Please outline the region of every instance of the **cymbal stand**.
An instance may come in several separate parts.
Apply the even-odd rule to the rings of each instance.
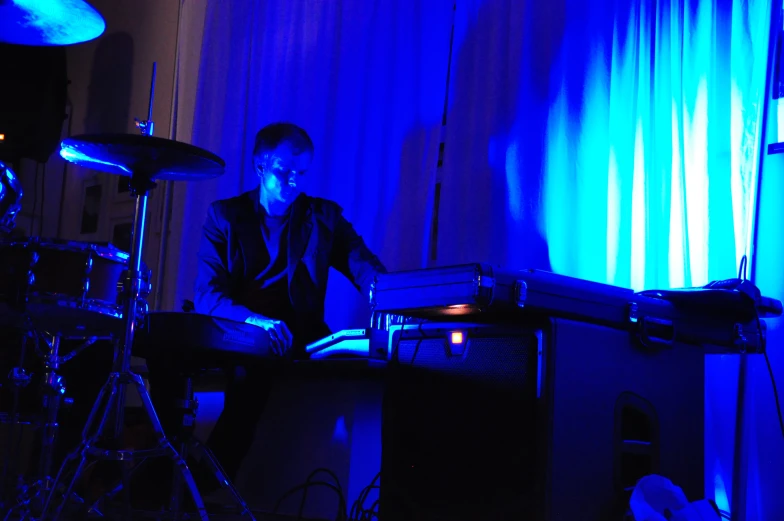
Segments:
[[[48,490],[51,484],[52,479],[50,475],[54,450],[55,437],[58,429],[57,416],[59,410],[61,398],[65,391],[65,380],[57,372],[60,365],[59,348],[61,339],[59,335],[54,335],[51,342],[44,339],[48,345],[45,367],[44,379],[42,383],[43,387],[43,397],[46,419],[43,426],[42,441],[42,449],[39,467],[39,475],[43,483],[44,490]]]
[[[3,497],[12,474],[16,471],[15,465],[18,464],[18,454],[15,454],[14,448],[16,445],[16,432],[19,421],[19,392],[30,383],[31,377],[24,368],[25,366],[25,357],[27,346],[28,332],[26,331],[22,338],[22,345],[18,365],[12,368],[8,375],[8,379],[11,383],[12,387],[12,405],[9,420],[9,434],[6,449],[6,454],[3,468],[2,487]],[[8,498],[2,497],[3,501]],[[5,504],[0,501],[0,505]]]
[[[122,291],[124,331],[116,343],[113,370],[101,391],[85,426],[83,440],[78,449],[69,455],[63,465],[47,500],[42,517],[45,521],[50,508],[53,504],[58,482],[65,466],[82,456],[63,497],[69,498],[77,481],[83,472],[88,456],[105,460],[114,460],[122,463],[123,487],[125,494],[124,519],[131,521],[128,462],[140,459],[165,456],[172,460],[190,491],[198,514],[202,521],[208,521],[208,516],[191,472],[184,460],[165,435],[149,395],[141,377],[131,371],[130,362],[135,330],[140,325],[147,303],[140,293],[144,283],[141,268],[149,190],[155,186],[152,180],[155,174],[154,165],[137,164],[132,170],[130,182],[132,194],[136,201],[129,269],[125,273]],[[122,441],[124,403],[126,385],[134,385],[142,402],[146,414],[156,434],[157,447],[146,450],[109,450],[98,446],[99,440],[107,438]],[[52,517],[53,521],[59,519],[66,502],[61,500]],[[155,63],[153,69],[149,114],[152,114],[155,74]],[[146,121],[143,126],[139,125],[144,135],[151,135],[152,122]],[[99,417],[97,428],[91,432],[91,427]],[[115,420],[114,425],[109,424],[111,419]]]
[[[64,378],[57,373],[61,365],[74,356],[74,352],[64,357],[60,356],[60,344],[62,337],[61,333],[51,334],[43,334],[35,330],[31,326],[28,332],[33,332],[36,347],[36,351],[44,360],[44,370],[41,386],[44,417],[42,426],[38,474],[38,480],[30,485],[22,485],[19,490],[13,510],[18,510],[21,520],[33,515],[34,511],[40,512],[45,498],[51,489],[53,480],[51,474],[56,439],[59,428],[58,416],[62,403],[68,403],[72,400],[63,397],[66,390]],[[38,344],[41,339],[47,346],[46,352],[42,354],[38,348]],[[28,381],[30,377],[21,369],[15,373],[21,378]],[[96,339],[89,339],[77,352],[93,343]],[[81,498],[74,496],[80,502]]]
[[[184,399],[176,401],[182,415],[182,422],[180,430],[180,453],[184,459],[192,454],[201,458],[221,487],[229,492],[232,496],[235,504],[239,508],[241,516],[247,516],[248,521],[256,521],[253,514],[211,450],[194,436],[194,429],[198,404],[193,387],[193,373],[188,371],[185,375],[184,392]],[[181,476],[175,474],[170,503],[170,511],[176,521],[180,519],[182,499],[182,481]]]

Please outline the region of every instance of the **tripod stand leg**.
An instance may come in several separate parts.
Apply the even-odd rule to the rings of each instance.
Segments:
[[[59,429],[58,418],[62,395],[65,391],[63,380],[57,373],[59,369],[59,355],[60,335],[55,335],[49,345],[45,368],[43,387],[43,401],[46,417],[46,421],[43,427],[42,438],[42,447],[39,465],[39,476],[43,483],[44,490],[48,490],[52,483],[51,470],[55,445],[55,440]]]
[[[13,368],[9,375],[9,379],[12,383],[12,405],[8,428],[8,440],[6,450],[6,455],[3,467],[2,486],[2,492],[5,492],[12,475],[18,472],[19,456],[14,449],[17,445],[16,441],[19,424],[19,395],[21,388],[26,386],[29,382],[30,378],[26,373],[24,369],[25,356],[27,347],[28,334],[25,332],[22,337],[22,344],[18,363],[18,367]],[[0,499],[11,499],[0,496]]]
[[[199,492],[192,474],[186,462],[166,437],[150,398],[149,394],[139,375],[133,374],[132,376],[144,408],[155,432],[159,445],[163,447],[167,456],[172,460],[189,490],[198,514],[202,521],[208,521],[208,516],[203,501]]]
[[[88,509],[88,513],[95,512],[99,512],[99,506],[102,501],[110,500],[118,494],[123,491],[124,485],[122,481],[112,489],[104,494],[92,503]],[[132,475],[143,469],[145,465],[149,460],[145,458],[132,468],[129,472],[129,480],[134,476]]]
[[[180,510],[182,503],[182,493],[183,481],[181,473],[174,472],[172,483],[172,493],[169,508],[174,521],[179,521],[181,514]],[[188,454],[188,444],[181,442],[179,455],[183,460],[187,462]]]
[[[57,476],[53,482],[45,503],[41,517],[41,521],[46,521],[49,509],[58,490],[60,480],[66,467],[78,457],[80,457],[79,463],[68,485],[65,493],[51,520],[56,521],[60,516],[65,505],[73,493],[73,488],[83,472],[86,462],[86,452],[95,445],[103,431],[109,418],[113,403],[118,398],[115,390],[118,383],[118,375],[112,373],[101,391],[89,416],[83,432],[83,440],[79,447],[69,454],[62,464]],[[101,420],[96,430],[90,436],[90,430],[102,408]]]
[[[190,446],[192,451],[197,453],[201,452],[202,458],[206,463],[219,483],[221,487],[229,491],[233,497],[234,501],[241,508],[241,515],[247,515],[253,521],[255,521],[253,514],[237,490],[235,486],[226,474],[217,459],[209,448],[204,445],[197,439],[191,437]]]

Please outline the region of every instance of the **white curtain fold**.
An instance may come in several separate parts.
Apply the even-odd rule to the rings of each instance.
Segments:
[[[753,218],[771,3],[767,0],[734,2],[718,0],[657,2],[578,1],[522,2],[511,0],[458,0],[457,7],[439,216],[438,265],[481,260],[513,268],[542,268],[572,276],[637,289],[695,286],[737,275],[741,257],[749,251]],[[708,357],[706,372],[706,494],[729,511],[733,484],[738,357]],[[776,519],[774,492],[759,481],[756,466],[748,468],[749,509]],[[767,450],[751,435],[749,451],[754,456]],[[748,415],[749,426],[769,424]]]

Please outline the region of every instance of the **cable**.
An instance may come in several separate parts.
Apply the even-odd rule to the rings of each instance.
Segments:
[[[326,473],[331,476],[334,480],[337,488],[341,496],[344,497],[344,495],[339,479],[334,472],[328,469],[324,468],[318,468],[312,471],[306,480],[306,484],[310,484],[313,477],[320,472]],[[302,499],[300,505],[297,516],[297,520],[302,519],[302,515],[307,498],[308,489],[306,488],[303,493]]]
[[[67,182],[68,165],[68,161],[63,161],[63,166],[60,191],[60,195],[56,233],[56,238],[61,238],[63,215]],[[69,97],[67,99],[66,107],[67,109],[68,124],[67,137],[71,137],[72,133],[73,111],[73,105]]]
[[[37,163],[35,173],[34,180],[33,203],[31,214],[31,222],[30,226],[29,235],[32,236],[35,234],[36,214],[37,207],[38,189],[39,172],[40,168],[40,163]]]
[[[784,419],[782,418],[782,414],[780,402],[776,384],[770,361],[767,352],[764,352],[764,356],[771,380],[773,388],[774,395],[780,428],[783,436],[784,436]]]
[[[747,264],[748,264],[746,255],[743,255],[740,264],[739,268],[738,279],[745,280],[747,280]]]
[[[380,503],[380,499],[376,499],[369,509],[365,511],[365,515],[361,521],[372,521],[373,518],[379,519],[378,514],[380,513],[376,509]]]
[[[45,195],[46,171],[46,167],[47,163],[43,163],[43,168],[41,186],[41,202],[40,213],[39,232],[39,236],[43,236],[43,226],[45,207]]]
[[[772,384],[777,414],[782,435],[784,438],[784,418],[782,417],[782,413],[779,396],[775,379],[771,364],[768,355],[763,334],[762,333],[761,321],[759,315],[759,311],[756,314],[756,320],[758,327],[758,333],[760,341],[760,344],[764,357]]]
[[[378,472],[369,485],[362,490],[352,506],[349,516],[349,521],[360,521],[365,518],[364,502],[366,501],[371,490],[381,488],[376,483],[381,476],[381,472]]]
[[[400,333],[392,347],[390,355],[390,361],[397,361],[398,354],[399,348],[405,328],[406,324],[410,317],[405,316],[402,320],[400,328]]]
[[[419,333],[419,338],[417,339],[410,363],[413,366],[421,345],[424,339],[423,335],[422,328],[423,323],[420,321],[417,328],[417,332]],[[448,349],[445,343],[445,350]],[[447,355],[448,357],[448,352]]]
[[[346,502],[339,488],[330,483],[320,481],[316,482],[305,483],[297,486],[284,493],[277,502],[272,512],[273,515],[276,514],[282,503],[286,498],[300,490],[307,489],[313,486],[323,486],[335,491],[338,495],[339,499],[339,510],[336,520],[343,520],[347,519],[347,515]]]

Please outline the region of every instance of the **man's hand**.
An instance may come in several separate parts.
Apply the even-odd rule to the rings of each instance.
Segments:
[[[254,315],[247,318],[245,322],[264,329],[269,333],[271,341],[270,345],[275,354],[279,355],[283,355],[291,348],[293,341],[293,335],[285,324],[281,321],[272,319],[259,315]]]

